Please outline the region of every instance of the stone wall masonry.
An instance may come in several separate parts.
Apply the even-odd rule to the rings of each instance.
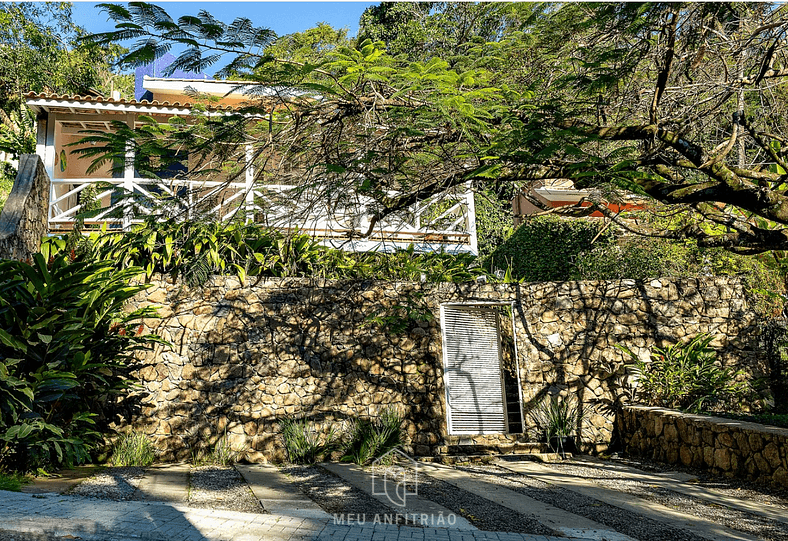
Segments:
[[[387,406],[396,406],[405,415],[409,450],[418,455],[440,454],[454,445],[507,445],[529,441],[528,435],[453,436],[447,435],[440,316],[441,303],[512,302],[523,404],[527,410],[548,393],[574,394],[590,411],[582,439],[592,449],[603,450],[612,437],[614,409],[628,397],[630,390],[622,352],[613,346],[622,343],[644,358],[654,344],[663,346],[704,331],[713,334],[724,363],[741,365],[757,376],[763,373],[753,348],[755,315],[748,307],[740,280],[725,278],[670,280],[512,284],[429,284],[364,281],[347,282],[298,279],[269,279],[241,284],[235,277],[214,277],[201,287],[190,287],[165,280],[155,280],[135,305],[158,304],[161,319],[145,320],[146,328],[172,343],[141,355],[137,376],[142,384],[140,409],[131,417],[132,425],[150,434],[170,458],[186,458],[195,446],[209,444],[225,433],[234,445],[247,447],[251,460],[282,459],[275,420],[284,415],[303,415],[316,419],[342,420],[361,415],[374,415]],[[433,316],[430,321],[411,322],[397,335],[369,318],[397,315],[410,302]]]
[[[0,214],[0,259],[13,259],[26,260],[39,251],[41,240],[46,234],[48,226],[47,221],[49,199],[50,181],[40,157],[34,154],[21,155],[16,180]]]
[[[730,477],[736,476],[788,488],[788,430],[769,426],[708,416],[692,415],[669,409],[631,405],[625,407],[617,418],[617,424],[626,452],[664,462],[708,469]]]

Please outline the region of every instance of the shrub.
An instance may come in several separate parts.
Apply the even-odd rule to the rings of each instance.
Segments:
[[[532,420],[543,433],[546,441],[553,445],[553,440],[557,440],[557,448],[553,450],[564,452],[563,440],[576,435],[578,439],[582,438],[582,430],[585,414],[585,408],[581,407],[576,398],[567,398],[556,395],[552,395],[542,400],[529,414]]]
[[[174,278],[180,278],[190,284],[202,284],[211,274],[235,274],[242,280],[248,277],[316,277],[328,279],[369,279],[447,282],[471,281],[485,273],[471,254],[415,253],[413,247],[390,254],[378,253],[352,253],[322,246],[308,235],[296,233],[285,234],[253,224],[169,220],[162,222],[152,219],[127,232],[100,231],[86,238],[80,235],[65,239],[52,237],[43,244],[51,253],[73,250],[79,261],[112,260],[119,269],[135,266],[142,267],[148,277],[155,273],[168,274]]]
[[[63,253],[48,259],[37,253],[32,264],[16,261],[0,262],[0,466],[8,466],[17,471],[26,471],[84,462],[88,457],[88,453],[101,438],[99,431],[107,424],[110,404],[128,387],[125,365],[136,349],[146,347],[155,337],[138,335],[138,319],[156,315],[152,309],[124,312],[123,304],[145,286],[128,286],[129,280],[139,273],[139,269],[116,270],[110,262],[71,263]]]
[[[738,409],[752,393],[749,383],[745,380],[743,371],[733,371],[718,365],[715,351],[708,346],[713,339],[710,335],[701,334],[684,344],[680,343],[664,348],[654,348],[649,362],[642,361],[633,352],[622,346],[617,346],[633,359],[638,380],[637,395],[649,405],[676,408],[691,412],[729,408]]]
[[[495,194],[489,191],[485,191],[475,196],[476,219],[478,252],[480,258],[485,258],[494,252],[496,248],[505,242],[511,235],[514,229],[511,203],[507,200],[502,200]]]
[[[637,237],[629,236],[621,239],[616,243],[599,244],[589,251],[581,254],[577,257],[579,277],[586,280],[641,279],[667,276],[676,277],[696,275],[703,271],[696,265],[691,247],[686,244],[672,242],[659,238]]]
[[[341,448],[341,436],[332,428],[326,432],[321,429],[322,427],[312,423],[306,418],[286,417],[279,421],[279,431],[287,456],[288,461],[295,464],[312,464],[336,451]]]
[[[212,446],[208,453],[202,453],[198,452],[192,455],[192,463],[199,466],[204,465],[211,465],[228,466],[236,463],[243,458],[246,452],[246,448],[240,449],[233,448],[228,439],[226,433]]]
[[[8,472],[0,471],[0,490],[20,492],[22,487],[23,486],[31,481],[31,479],[23,475],[16,472]]]
[[[353,462],[359,465],[366,465],[388,453],[403,443],[402,426],[403,418],[396,410],[390,408],[382,411],[379,417],[370,419],[359,418],[354,420],[350,430],[350,437],[340,461],[347,462]]]
[[[112,455],[108,463],[112,466],[135,466],[146,467],[151,465],[155,459],[155,450],[152,443],[144,433],[134,431],[128,434],[121,435],[115,444]]]
[[[530,219],[519,226],[511,237],[491,254],[488,261],[491,270],[510,268],[512,279],[528,281],[565,281],[579,278],[577,259],[581,253],[592,248],[592,243],[606,244],[610,242],[613,234],[607,231],[601,232],[603,226],[601,222],[575,219],[565,219],[550,215]]]

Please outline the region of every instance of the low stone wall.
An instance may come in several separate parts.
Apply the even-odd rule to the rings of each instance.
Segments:
[[[39,251],[41,240],[47,233],[47,215],[49,199],[50,181],[40,157],[34,154],[27,154],[21,156],[16,180],[0,215],[0,259],[13,259],[26,260]]]
[[[788,429],[784,429],[722,418],[687,414],[669,409],[631,405],[624,407],[617,419],[617,425],[625,451],[633,455],[646,457],[663,462],[709,469],[717,473],[749,479],[780,486],[788,487]]]
[[[128,417],[134,425],[154,437],[170,457],[187,458],[192,447],[208,444],[226,432],[234,444],[247,447],[253,460],[281,458],[275,419],[295,414],[317,419],[341,420],[360,415],[374,415],[387,406],[396,406],[405,416],[410,451],[422,456],[442,453],[459,444],[508,446],[533,440],[533,424],[526,413],[524,434],[461,436],[447,434],[440,308],[442,303],[510,303],[523,403],[526,411],[549,393],[573,394],[590,410],[584,440],[592,449],[603,450],[611,439],[614,409],[631,394],[622,352],[613,346],[621,343],[645,358],[653,344],[666,345],[704,331],[713,334],[724,363],[738,363],[758,376],[763,373],[753,349],[755,315],[749,310],[741,283],[737,279],[668,280],[518,284],[440,284],[316,281],[300,279],[267,279],[242,284],[234,277],[215,277],[199,288],[158,280],[139,298],[136,305],[159,304],[161,319],[144,321],[147,328],[173,344],[159,347],[141,356],[138,375],[143,387],[139,409]],[[424,317],[402,322],[399,334],[380,322],[396,320],[404,313],[403,306],[411,306]]]

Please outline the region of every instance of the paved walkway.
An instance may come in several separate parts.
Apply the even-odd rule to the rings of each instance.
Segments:
[[[410,527],[373,523],[371,519],[362,523],[357,517],[348,524],[335,524],[333,519],[318,519],[272,514],[257,514],[205,509],[197,509],[177,504],[158,502],[118,502],[70,496],[27,494],[0,491],[0,529],[41,534],[68,535],[77,536],[87,541],[127,541],[142,539],[160,541],[249,541],[270,540],[295,541],[308,540],[333,541],[567,541],[563,538],[495,532]]]

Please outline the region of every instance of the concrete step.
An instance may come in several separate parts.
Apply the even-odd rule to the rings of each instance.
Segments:
[[[243,477],[265,510],[271,513],[295,517],[319,519],[327,519],[331,516],[300,491],[297,485],[280,472],[275,466],[267,464],[239,465],[235,467]]]

